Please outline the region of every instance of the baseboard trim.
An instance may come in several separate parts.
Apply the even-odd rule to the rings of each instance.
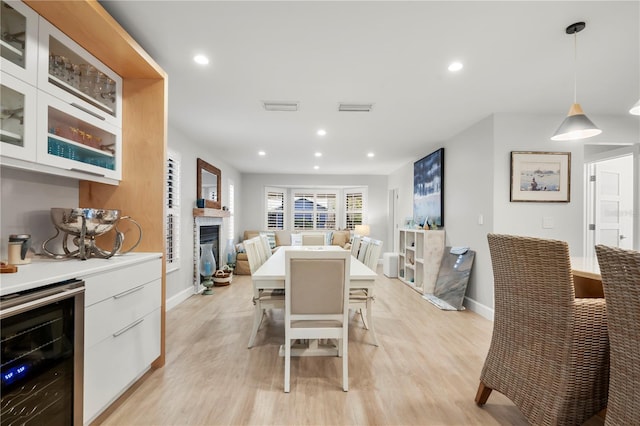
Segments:
[[[169,311],[193,295],[193,287],[191,286],[184,289],[180,292],[166,300],[166,311]]]
[[[494,319],[494,309],[480,303],[476,301],[465,296],[464,306],[468,309],[491,321],[495,320]]]

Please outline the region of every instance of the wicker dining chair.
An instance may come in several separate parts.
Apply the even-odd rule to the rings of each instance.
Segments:
[[[475,400],[480,407],[485,404],[492,390],[502,393],[512,401],[532,425],[580,425],[606,406],[609,364],[605,301],[601,299],[575,299],[568,246],[566,242],[528,237],[488,234],[488,240],[494,277],[495,295],[494,327],[491,343],[480,378],[480,383]]]
[[[596,251],[601,273],[606,303],[611,356],[609,391],[605,425],[626,425],[637,424],[640,420],[640,252],[598,245]]]

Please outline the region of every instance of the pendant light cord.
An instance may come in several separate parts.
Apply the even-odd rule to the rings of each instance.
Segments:
[[[577,102],[577,32],[578,31],[574,32],[574,104],[578,103]]]

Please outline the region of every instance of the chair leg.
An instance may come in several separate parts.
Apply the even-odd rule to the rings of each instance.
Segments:
[[[361,317],[363,324],[364,328],[368,330],[369,328],[368,322],[367,319],[364,314],[362,308],[359,308],[357,312]],[[368,316],[368,311],[367,314]]]
[[[284,393],[290,393],[290,372],[291,350],[291,341],[287,338],[285,341],[285,359],[284,382]]]
[[[475,399],[476,404],[479,406],[483,406],[487,401],[493,389],[486,386],[484,383],[480,382],[477,393]]]
[[[256,303],[255,309],[254,320],[252,330],[249,341],[248,346],[250,349],[253,345],[260,325],[264,314],[263,310],[258,303],[257,305]]]
[[[371,299],[370,297],[367,301],[367,309],[366,307],[368,322],[368,328],[371,335],[373,339],[373,342],[375,346],[379,346],[377,339],[377,335],[376,335],[372,318]]]
[[[345,339],[341,339],[342,352],[343,376],[343,391],[348,392],[348,343]]]

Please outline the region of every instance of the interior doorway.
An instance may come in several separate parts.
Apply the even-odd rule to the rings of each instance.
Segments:
[[[634,229],[634,196],[636,192],[634,174],[634,150],[622,149],[603,153],[598,158],[586,163],[588,185],[587,185],[586,210],[587,226],[585,238],[585,256],[590,257],[595,257],[595,245],[600,244],[627,249],[631,249],[635,247],[634,241],[636,233]]]

